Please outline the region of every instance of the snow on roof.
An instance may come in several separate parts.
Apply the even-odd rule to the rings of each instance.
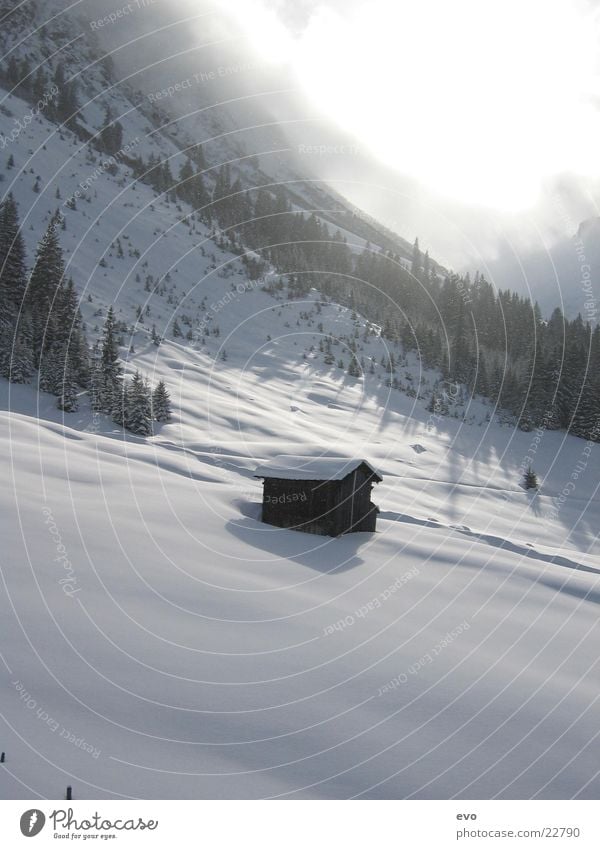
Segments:
[[[361,458],[337,457],[318,457],[283,455],[279,455],[269,462],[259,465],[254,473],[254,477],[271,478],[294,480],[342,480],[364,463],[381,480],[382,474],[366,460]]]

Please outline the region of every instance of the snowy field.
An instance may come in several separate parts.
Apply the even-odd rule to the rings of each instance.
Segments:
[[[6,760],[0,791],[4,798],[61,797],[70,783],[75,798],[138,797],[594,798],[598,796],[597,662],[600,559],[595,542],[600,515],[598,447],[554,431],[537,438],[534,464],[542,482],[537,498],[519,488],[519,469],[536,436],[485,422],[468,426],[449,417],[433,421],[421,402],[267,350],[234,362],[223,362],[173,343],[138,350],[135,364],[168,382],[174,401],[174,421],[147,441],[128,436],[103,417],[93,420],[85,405],[62,422],[50,396],[41,395],[35,411],[31,387],[12,387],[0,417],[4,487],[2,491],[2,685]],[[261,483],[251,476],[257,464],[281,453],[365,455],[385,476],[372,497],[381,508],[377,532],[330,540],[260,524]]]
[[[77,288],[90,342],[97,340],[111,303],[124,326],[126,369],[165,381],[173,399],[173,421],[145,440],[128,435],[103,416],[93,416],[84,397],[76,414],[60,414],[53,397],[0,381],[1,539],[0,689],[3,708],[1,798],[63,798],[69,784],[75,798],[597,798],[600,793],[598,727],[599,447],[560,433],[522,433],[500,423],[489,404],[450,405],[448,417],[426,412],[437,375],[423,370],[414,354],[388,349],[375,327],[313,293],[289,304],[272,276],[251,285],[238,257],[219,247],[199,217],[134,180],[126,166],[110,169],[81,142],[38,115],[6,153],[3,190],[16,195],[29,257],[56,207],[65,215],[61,243]],[[377,532],[330,539],[267,527],[260,522],[261,484],[252,471],[279,454],[364,456],[384,473],[372,496],[380,508]],[[125,123],[124,141],[140,154],[171,157],[174,173],[181,163],[175,146],[115,91],[109,104]],[[16,97],[4,97],[0,133],[6,135],[29,108]],[[520,488],[521,473],[531,461],[541,481],[539,496]],[[84,109],[88,127],[97,132],[106,106],[100,99]],[[349,346],[357,344],[365,375],[359,379],[348,376]],[[395,358],[398,388],[388,387],[385,360]],[[334,363],[327,364],[318,343],[333,339]],[[158,349],[148,341],[152,326],[168,338]],[[82,181],[88,186],[72,208],[66,204]],[[176,318],[183,336],[172,338]]]

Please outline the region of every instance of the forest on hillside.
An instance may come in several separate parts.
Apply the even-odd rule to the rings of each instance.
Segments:
[[[569,321],[558,308],[546,319],[535,302],[508,290],[499,291],[482,275],[443,273],[415,241],[411,260],[373,245],[350,246],[351,234],[333,230],[319,210],[297,210],[283,185],[245,185],[240,174],[233,178],[230,165],[209,166],[199,144],[187,150],[184,165],[173,175],[169,160],[122,155],[111,167],[130,167],[135,177],[177,204],[186,203],[196,217],[214,229],[216,243],[240,256],[250,279],[260,280],[269,264],[281,275],[289,298],[301,298],[313,287],[342,305],[347,305],[381,327],[385,338],[419,354],[424,366],[439,370],[444,380],[463,386],[466,392],[488,398],[525,430],[540,427],[566,430],[585,439],[600,440],[600,328],[580,316]],[[25,382],[38,370],[40,388],[56,393],[63,410],[75,409],[78,388],[91,389],[98,406],[121,422],[127,421],[127,395],[136,394],[130,386],[123,396],[120,366],[107,362],[114,328],[105,329],[104,352],[87,345],[74,282],[65,278],[59,238],[62,217],[57,213],[40,241],[36,257],[28,273],[15,202],[9,194],[0,210],[1,373],[13,382]],[[102,130],[94,137],[77,121],[77,83],[67,82],[61,63],[50,76],[41,68],[33,75],[25,62],[10,61],[0,72],[0,80],[32,103],[54,89],[58,93],[47,114],[86,141],[90,149],[113,158],[122,148],[123,128],[107,109]],[[137,404],[148,410],[150,389],[137,387]],[[360,377],[362,367],[356,355],[350,359],[349,374]],[[433,398],[430,406],[444,413],[443,397]],[[395,363],[389,360],[390,384],[394,379]],[[5,168],[13,167],[9,155]]]

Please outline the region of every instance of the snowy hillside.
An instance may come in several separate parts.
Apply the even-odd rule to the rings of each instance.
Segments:
[[[13,387],[10,414],[2,413],[4,479],[10,482],[2,494],[4,605],[11,614],[2,618],[3,676],[6,762],[1,777],[3,797],[60,796],[69,782],[76,797],[490,797],[596,797],[599,789],[593,735],[599,562],[594,547],[600,512],[597,498],[598,462],[593,456],[571,492],[569,482],[587,444],[556,433],[543,436],[535,462],[544,479],[541,496],[533,498],[519,488],[515,471],[529,449],[532,436],[494,425],[468,427],[446,419],[432,429],[426,412],[402,395],[364,394],[360,386],[302,364],[259,355],[236,367],[170,343],[138,355],[135,362],[169,381],[175,403],[174,421],[149,440],[126,439],[109,424],[66,415],[67,426],[28,415],[29,388]],[[367,456],[383,470],[384,480],[374,495],[381,510],[377,534],[328,539],[271,528],[260,523],[260,486],[251,474],[258,462],[280,453],[333,451]]]
[[[36,383],[0,383],[0,454],[4,484],[0,494],[1,571],[0,659],[3,727],[0,797],[62,798],[69,784],[75,798],[597,798],[600,788],[596,734],[600,473],[597,444],[554,430],[516,431],[494,405],[424,365],[419,355],[382,334],[382,327],[312,286],[297,297],[291,279],[171,191],[158,192],[136,172],[136,158],[167,161],[176,175],[196,143],[206,145],[205,188],[215,192],[221,163],[257,186],[283,181],[294,212],[312,209],[340,230],[354,256],[369,242],[405,257],[408,243],[352,210],[340,197],[301,175],[283,157],[262,155],[232,138],[240,116],[207,110],[167,127],[134,95],[140,79],[117,86],[94,38],[78,39],[55,11],[65,4],[47,0],[36,7],[50,24],[14,51],[34,67],[70,38],[66,70],[79,78],[81,111],[77,128],[70,130],[7,89],[0,89],[1,194],[15,196],[30,267],[38,241],[59,208],[66,273],[75,282],[88,341],[99,341],[109,308],[115,307],[123,369],[165,383],[172,398],[172,418],[146,438],[129,433],[90,404],[90,392],[80,386],[77,411],[65,412]],[[273,528],[260,522],[262,486],[254,469],[279,454],[365,457],[383,472],[372,498],[380,508],[376,533],[327,538]],[[93,143],[106,127],[106,108],[122,125],[121,153],[111,159]],[[532,464],[540,480],[540,492],[521,488],[522,473]],[[4,34],[6,50],[28,22],[25,11]],[[255,136],[266,151],[264,129]]]

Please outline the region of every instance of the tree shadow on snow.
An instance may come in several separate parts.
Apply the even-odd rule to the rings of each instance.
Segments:
[[[543,515],[543,508],[539,498],[539,494],[538,490],[531,489],[526,491],[527,496],[529,501],[529,508],[537,518]]]

